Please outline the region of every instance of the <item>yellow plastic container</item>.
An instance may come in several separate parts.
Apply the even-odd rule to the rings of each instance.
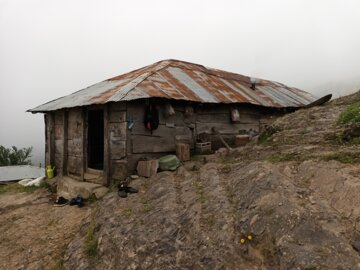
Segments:
[[[46,168],[46,174],[48,179],[49,177],[49,179],[54,177],[54,173],[55,167],[53,167],[50,165],[49,164]]]

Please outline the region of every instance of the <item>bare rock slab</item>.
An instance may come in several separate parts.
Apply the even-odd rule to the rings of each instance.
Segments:
[[[88,199],[93,193],[97,199],[101,198],[102,197],[108,192],[108,188],[105,187],[99,184],[92,183],[86,182],[78,181],[69,177],[63,177],[58,179],[57,192],[57,196],[59,197],[61,196],[67,199],[70,199],[79,195],[85,199]]]

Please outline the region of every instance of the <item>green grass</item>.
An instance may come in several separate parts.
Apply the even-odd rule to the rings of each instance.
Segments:
[[[340,152],[336,152],[338,153],[334,153],[323,155],[321,158],[321,159],[327,161],[331,160],[335,160],[340,162],[342,163],[346,163],[351,164],[360,162],[360,157],[358,154],[354,153]]]
[[[273,163],[284,162],[294,160],[298,160],[296,154],[292,153],[277,153],[279,154],[275,154],[269,157],[268,160]]]
[[[270,141],[271,136],[280,130],[277,129],[272,127],[269,127],[265,129],[259,136],[258,140],[258,144],[264,144]]]
[[[360,122],[360,101],[358,101],[349,106],[346,110],[341,113],[338,119],[337,123],[340,124],[347,124],[356,123]]]
[[[95,230],[95,224],[93,221],[88,227],[86,231],[86,235],[84,245],[84,250],[86,254],[90,257],[93,257],[97,255],[97,248],[98,244],[94,234]]]
[[[142,207],[140,211],[142,212],[140,213],[147,213],[154,209],[154,208],[153,204],[148,200],[144,199],[140,202],[142,202]]]
[[[126,218],[130,218],[133,214],[133,212],[131,208],[124,208],[121,213],[123,217],[124,216]]]
[[[50,190],[50,187],[48,183],[44,181],[44,182],[41,183],[39,187],[33,186],[23,186],[17,183],[6,184],[4,185],[0,185],[0,194],[7,193],[16,193],[29,192],[33,192],[36,190],[44,188]]]

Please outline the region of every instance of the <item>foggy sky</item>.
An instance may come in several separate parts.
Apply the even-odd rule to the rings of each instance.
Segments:
[[[35,146],[36,163],[44,154],[44,131],[43,114],[26,114],[26,110],[56,98],[66,95],[100,81],[164,59],[179,59],[233,72],[276,81],[305,90],[319,96],[330,92],[337,96],[353,92],[360,88],[360,3],[356,0],[283,0],[203,1],[199,0],[187,1],[154,0],[150,1],[99,1],[0,0],[0,145]]]

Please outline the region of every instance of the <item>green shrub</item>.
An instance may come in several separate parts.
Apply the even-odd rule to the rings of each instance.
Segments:
[[[269,141],[273,134],[274,134],[279,131],[278,129],[271,126],[268,126],[264,131],[260,133],[258,140],[258,144],[263,144],[269,142]]]
[[[358,101],[349,106],[346,110],[341,113],[337,122],[338,124],[342,124],[355,123],[360,122],[360,101]]]

